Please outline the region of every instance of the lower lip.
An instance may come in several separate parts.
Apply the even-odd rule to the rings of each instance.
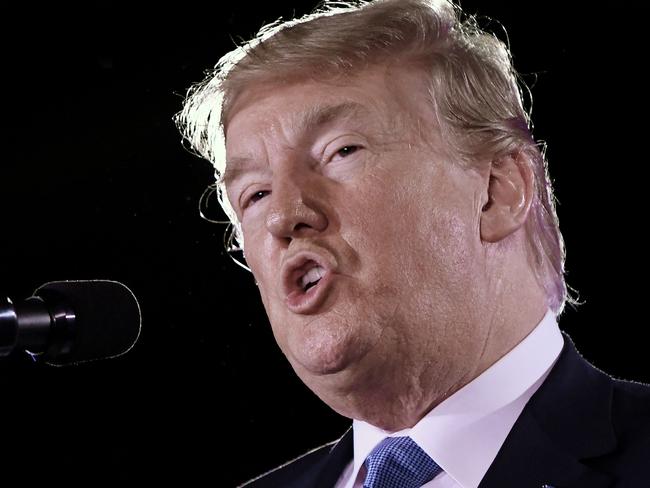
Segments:
[[[303,314],[315,313],[323,303],[327,295],[327,293],[333,279],[333,275],[331,271],[327,271],[316,285],[308,289],[306,292],[297,290],[290,293],[285,299],[287,306],[292,313]]]

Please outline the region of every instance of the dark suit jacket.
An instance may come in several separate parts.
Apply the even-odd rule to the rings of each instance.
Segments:
[[[569,336],[564,331],[564,345],[558,360],[544,382],[527,403],[478,488],[541,488],[545,484],[557,488],[650,488],[650,387],[644,384],[614,379],[587,362],[578,352]],[[249,488],[332,488],[343,470],[353,457],[353,440],[351,427],[339,440],[321,447],[244,485]]]

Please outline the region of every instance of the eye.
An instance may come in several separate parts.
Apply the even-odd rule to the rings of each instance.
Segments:
[[[358,151],[361,147],[362,146],[352,145],[348,145],[339,149],[335,154],[336,155],[340,155],[338,156],[344,157],[348,156]]]
[[[270,194],[270,191],[256,191],[249,196],[244,199],[244,208],[246,208],[252,205],[253,205],[263,198],[269,194]]]

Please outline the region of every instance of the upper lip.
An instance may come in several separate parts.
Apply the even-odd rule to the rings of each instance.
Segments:
[[[334,269],[333,257],[327,252],[318,252],[314,250],[303,250],[291,254],[284,262],[281,269],[281,279],[282,287],[285,298],[295,291],[304,291],[299,283],[300,279],[311,267],[303,268],[307,263],[312,262],[317,266],[322,267],[326,272]]]

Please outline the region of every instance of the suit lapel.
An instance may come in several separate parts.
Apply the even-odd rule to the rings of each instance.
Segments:
[[[333,447],[325,460],[314,481],[313,488],[333,488],[338,479],[347,465],[353,458],[353,430],[351,426]]]
[[[564,333],[564,347],[556,364],[545,381],[528,402],[478,488],[534,487],[540,488],[545,484],[558,488],[566,487],[577,488],[602,488],[610,486],[613,481],[609,475],[596,471],[581,461],[610,452],[617,446],[611,420],[612,381],[609,377],[589,364],[579,354],[569,336]]]

